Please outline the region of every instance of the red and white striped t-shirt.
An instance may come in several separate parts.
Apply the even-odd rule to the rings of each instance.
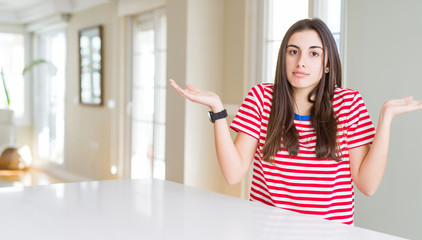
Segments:
[[[295,120],[294,122],[299,134],[299,153],[297,157],[289,157],[288,153],[284,148],[276,154],[274,164],[263,161],[262,151],[265,141],[268,121],[272,102],[273,84],[265,83],[254,86],[246,97],[230,127],[234,130],[243,132],[259,140],[258,148],[255,153],[253,164],[253,178],[251,186],[250,200],[262,202],[266,204],[301,213],[319,216],[326,219],[338,221],[347,224],[352,224],[354,215],[354,193],[349,163],[349,154],[347,150],[372,143],[375,133],[375,129],[359,92],[348,89],[339,88],[335,90],[333,107],[338,120],[338,140],[341,151],[341,161],[337,162],[331,159],[317,159],[315,154],[316,136],[315,132],[311,125],[310,120]]]

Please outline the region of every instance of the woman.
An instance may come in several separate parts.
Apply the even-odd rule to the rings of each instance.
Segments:
[[[360,94],[353,90],[341,88],[341,66],[335,41],[326,25],[319,19],[306,19],[297,22],[287,31],[280,48],[274,84],[259,84],[253,87],[244,101],[231,125],[232,129],[238,132],[234,144],[230,136],[221,100],[215,93],[201,90],[189,85],[183,90],[171,79],[170,84],[184,97],[194,102],[208,106],[213,114],[216,149],[219,163],[226,181],[230,184],[240,183],[253,161],[253,176],[250,199],[274,206],[306,214],[314,215],[348,224],[353,224],[354,208],[354,199],[353,184],[365,195],[372,195],[379,186],[386,167],[391,123],[394,116],[406,112],[422,109],[422,101],[417,101],[410,97],[387,101],[382,107],[376,132]]]

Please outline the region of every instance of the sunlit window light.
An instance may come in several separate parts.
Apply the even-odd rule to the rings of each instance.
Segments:
[[[66,44],[66,37],[64,32],[60,32],[44,33],[38,36],[39,47],[38,58],[44,59],[52,64],[39,66],[35,79],[37,84],[34,85],[36,96],[33,97],[39,103],[34,105],[34,118],[37,119],[34,128],[37,138],[37,156],[56,164],[64,164],[64,120],[65,78]]]
[[[10,106],[8,106],[2,80],[0,86],[0,108],[11,108],[14,112],[14,118],[21,118],[24,116],[25,106],[25,84],[22,72],[24,65],[24,42],[22,34],[0,33],[0,66],[3,70],[10,102]]]
[[[165,39],[166,25],[166,17],[165,12],[161,9],[135,17],[133,30],[134,34],[133,72],[132,91],[132,146],[131,169],[131,178],[151,178],[164,179],[165,175],[165,119],[166,85],[166,43]]]
[[[110,170],[111,174],[115,175],[116,173],[117,175],[117,167],[113,165],[114,166],[111,166]]]

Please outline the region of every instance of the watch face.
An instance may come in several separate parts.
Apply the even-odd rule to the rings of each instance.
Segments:
[[[209,110],[208,115],[208,117],[211,122],[212,122],[212,118],[211,114],[212,114]]]

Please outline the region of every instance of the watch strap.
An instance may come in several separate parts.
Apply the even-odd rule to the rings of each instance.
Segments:
[[[213,124],[216,120],[220,119],[225,118],[228,116],[226,109],[225,109],[220,112],[214,113],[211,111],[209,111],[210,120]]]

